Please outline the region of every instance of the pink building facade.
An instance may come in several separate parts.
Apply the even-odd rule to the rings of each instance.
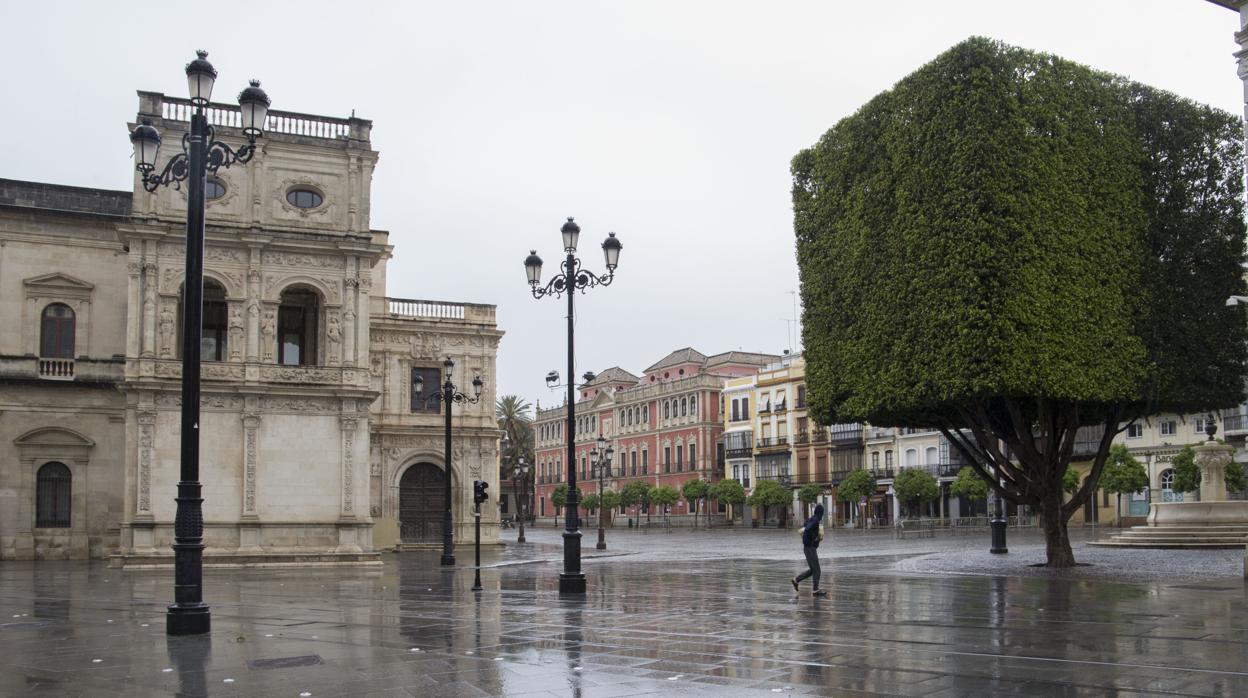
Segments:
[[[609,368],[579,387],[579,398],[575,410],[576,480],[582,494],[599,491],[599,477],[593,469],[591,453],[600,434],[609,440],[616,450],[609,477],[602,477],[602,487],[619,491],[630,482],[639,480],[650,486],[668,485],[680,490],[687,481],[698,479],[714,482],[723,477],[721,393],[725,379],[753,374],[778,356],[734,351],[708,356],[688,347],[672,352],[637,376],[618,367]],[[534,515],[550,519],[557,514],[551,496],[558,484],[567,483],[566,406],[537,410],[535,462],[536,473]],[[677,515],[693,513],[683,498],[670,511]],[[635,506],[622,514],[637,517]]]

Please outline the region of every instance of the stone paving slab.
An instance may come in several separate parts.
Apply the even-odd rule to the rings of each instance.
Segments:
[[[1241,576],[1191,576],[1190,569],[1217,570],[1216,558],[1137,560],[1171,571],[1151,578],[1109,575],[1131,561],[1107,562],[1090,548],[1075,553],[1101,569],[1101,576],[1074,578],[1021,571],[1039,538],[1024,533],[1011,538],[1012,562],[992,571],[967,569],[988,537],[897,541],[884,534],[835,532],[822,548],[827,599],[794,594],[787,580],[801,567],[796,535],[786,531],[608,532],[609,556],[586,559],[589,593],[579,601],[558,596],[559,530],[526,530],[530,542],[505,546],[483,551],[482,592],[472,592],[471,550],[460,548],[457,569],[438,567],[436,550],[386,555],[383,569],[208,570],[205,596],[213,611],[213,632],[204,638],[166,638],[163,611],[173,587],[170,573],[112,571],[95,562],[0,562],[0,695],[77,696],[211,695],[216,696],[633,696],[1082,695],[1248,695],[1248,591]],[[950,571],[928,572],[923,564],[943,556]]]

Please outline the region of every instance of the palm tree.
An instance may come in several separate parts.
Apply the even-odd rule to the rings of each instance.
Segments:
[[[511,477],[510,467],[518,458],[523,457],[532,468],[535,460],[534,447],[534,433],[530,411],[532,406],[517,395],[505,395],[498,398],[496,405],[496,416],[499,427],[507,436],[511,444],[508,452],[502,454],[503,477]],[[532,470],[524,485],[526,491],[528,482],[532,480]],[[527,500],[529,492],[520,493]]]

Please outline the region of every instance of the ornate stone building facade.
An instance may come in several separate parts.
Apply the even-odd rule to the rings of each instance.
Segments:
[[[440,404],[413,400],[409,390],[414,370],[440,384],[443,359],[455,360],[454,381],[464,387],[480,374],[486,386],[479,405],[456,406],[452,480],[457,539],[470,540],[471,480],[486,478],[497,492],[497,431],[493,417],[495,356],[499,338],[493,306],[386,298],[386,264],[393,252],[387,232],[369,229],[371,175],[377,162],[368,121],[273,112],[254,161],[209,177],[207,208],[201,454],[207,556],[236,563],[374,563],[377,550],[401,542],[435,544],[428,522],[442,519],[443,423]],[[180,333],[186,200],[184,190],[144,191],[136,176],[133,193],[0,180],[0,321],[7,330],[0,334],[0,558],[107,557],[125,567],[168,563],[179,465]],[[161,161],[175,153],[189,124],[188,100],[141,92],[139,115],[163,133]],[[213,104],[208,116],[223,141],[239,143],[237,107]],[[497,526],[485,526],[487,540],[497,537]],[[497,519],[488,506],[485,521]]]

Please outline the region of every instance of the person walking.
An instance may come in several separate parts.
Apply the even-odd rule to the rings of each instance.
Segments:
[[[796,591],[800,592],[800,582],[808,578],[812,579],[814,588],[813,595],[822,597],[827,595],[827,591],[819,589],[821,571],[817,549],[822,537],[822,521],[824,514],[824,507],[820,504],[815,507],[811,517],[805,523],[801,532],[804,554],[809,568],[790,581]]]

